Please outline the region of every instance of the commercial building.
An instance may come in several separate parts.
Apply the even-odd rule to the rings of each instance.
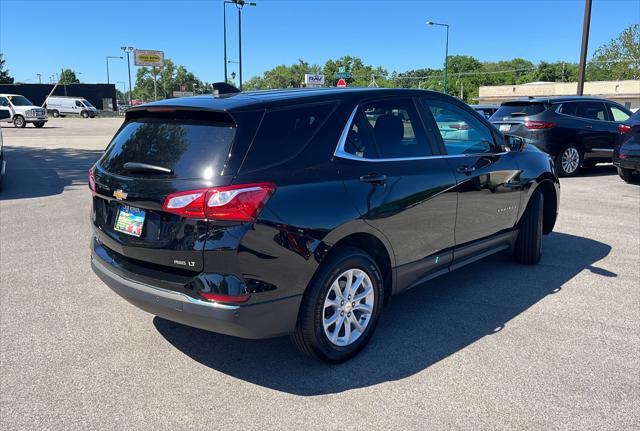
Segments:
[[[78,84],[58,85],[53,95],[60,96],[66,96],[84,98],[99,110],[110,111],[117,111],[116,90],[115,84]],[[41,106],[45,101],[47,97],[54,87],[54,84],[0,84],[0,93],[23,95],[36,105]]]
[[[477,100],[479,104],[496,104],[523,97],[546,97],[575,95],[577,91],[577,82],[532,82],[527,84],[492,86],[480,86]],[[615,101],[631,109],[636,109],[640,107],[640,80],[626,80],[624,81],[597,81],[585,82],[584,89],[584,95],[605,98]]]

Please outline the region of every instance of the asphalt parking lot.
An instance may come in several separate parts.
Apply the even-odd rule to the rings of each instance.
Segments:
[[[286,338],[256,341],[240,340],[171,323],[138,310],[109,290],[91,271],[89,263],[89,194],[86,177],[89,166],[98,158],[122,119],[51,119],[43,129],[3,127],[7,176],[0,197],[0,428],[5,429],[340,429],[638,429],[640,420],[640,186],[625,184],[610,166],[598,166],[577,178],[563,179],[560,216],[554,233],[545,238],[543,262],[532,267],[515,264],[507,254],[493,256],[394,298],[384,312],[378,330],[367,349],[351,362],[335,367],[312,361],[298,353]]]

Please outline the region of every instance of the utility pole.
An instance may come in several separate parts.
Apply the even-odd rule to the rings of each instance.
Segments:
[[[37,73],[37,75],[39,83],[40,84],[42,83],[41,78],[41,74],[39,73]]]
[[[585,0],[585,6],[583,26],[582,39],[580,60],[578,80],[577,87],[577,95],[582,97],[584,90],[584,85],[586,66],[586,62],[590,23],[592,0]]]

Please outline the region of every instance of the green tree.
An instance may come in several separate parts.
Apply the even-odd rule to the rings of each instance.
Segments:
[[[587,78],[590,80],[625,80],[640,79],[640,24],[633,24],[622,31],[618,37],[613,39],[608,43],[599,47],[595,52],[592,59],[589,63],[587,69]]]
[[[60,76],[60,84],[62,84],[66,85],[71,84],[80,83],[80,81],[77,77],[75,72],[73,70],[69,69],[63,69]]]
[[[3,57],[3,54],[0,53],[0,83],[3,84],[13,84],[14,82],[14,78],[9,75],[9,70],[5,69],[5,61]]]
[[[194,91],[194,86],[197,88],[203,88],[202,82],[191,72],[181,65],[176,67],[172,60],[165,59],[164,66],[155,68],[149,67],[141,67],[137,69],[135,88],[133,92],[135,98],[146,100],[154,100],[154,76],[156,82],[157,96],[159,99],[172,97],[174,90],[179,90],[181,85],[186,86],[187,91]]]

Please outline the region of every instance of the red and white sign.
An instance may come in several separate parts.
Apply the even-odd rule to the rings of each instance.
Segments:
[[[336,87],[343,88],[347,86],[345,79],[341,78],[340,78],[337,83]]]
[[[185,92],[187,90],[187,86],[183,84],[181,85],[180,86],[180,90],[181,92]]]

